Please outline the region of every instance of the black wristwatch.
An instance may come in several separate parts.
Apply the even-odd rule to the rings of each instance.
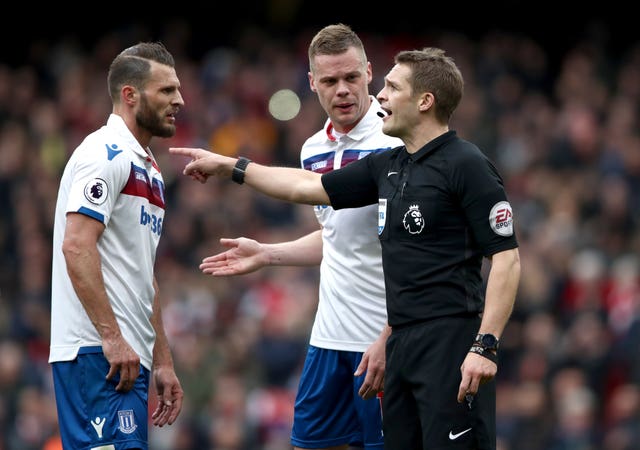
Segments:
[[[475,339],[474,344],[483,348],[484,350],[495,351],[497,352],[499,345],[499,340],[492,334],[487,333],[483,334],[478,333]]]
[[[245,172],[246,168],[251,161],[250,159],[243,157],[239,157],[233,169],[231,179],[235,182],[239,184],[243,184],[244,180]]]
[[[499,344],[499,341],[494,335],[486,333],[488,334],[477,334],[477,335],[469,351],[470,352],[475,353],[484,357],[490,360],[496,364],[498,363],[498,359],[497,352]]]

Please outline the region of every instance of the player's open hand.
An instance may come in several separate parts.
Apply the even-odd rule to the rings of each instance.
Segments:
[[[260,243],[252,239],[241,237],[236,239],[222,238],[220,240],[221,245],[228,248],[226,251],[204,258],[199,267],[203,273],[215,276],[228,276],[245,274],[253,272],[268,264],[268,258]]]

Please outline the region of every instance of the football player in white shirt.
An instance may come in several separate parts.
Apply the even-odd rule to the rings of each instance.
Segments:
[[[112,450],[148,448],[148,396],[150,383],[154,383],[158,394],[158,404],[152,415],[152,423],[159,427],[174,423],[182,407],[183,391],[175,372],[172,358],[162,322],[157,283],[154,274],[154,261],[164,218],[164,183],[158,166],[148,146],[153,136],[165,138],[175,135],[175,115],[184,104],[173,57],[161,43],[148,42],[135,45],[122,51],[111,63],[107,83],[114,108],[105,126],[87,136],[70,157],[61,179],[56,207],[53,244],[51,341],[49,361],[52,367],[60,433],[64,448]]]
[[[319,302],[296,398],[291,442],[295,449],[346,449],[350,446],[370,450],[383,448],[380,401],[374,397],[381,394],[384,376],[385,344],[388,333],[384,281],[382,269],[380,243],[376,232],[378,209],[377,205],[354,209],[335,210],[329,206],[317,205],[314,210],[322,229],[293,241],[272,244],[262,243],[247,238],[221,239],[221,244],[230,250],[204,259],[200,267],[203,272],[216,276],[246,274],[268,265],[320,265]],[[381,108],[376,99],[368,94],[368,86],[372,79],[372,70],[360,38],[346,25],[336,24],[325,27],[316,34],[309,47],[310,85],[328,116],[325,126],[305,142],[300,155],[302,168],[321,173],[331,171],[370,154],[402,145],[401,140],[382,134]]]

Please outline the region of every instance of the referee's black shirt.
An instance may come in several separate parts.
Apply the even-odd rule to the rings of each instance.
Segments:
[[[512,213],[501,178],[491,161],[473,144],[458,137],[455,131],[449,131],[430,142],[411,156],[404,146],[374,154],[322,176],[322,183],[331,200],[331,206],[336,209],[379,203],[378,235],[381,242],[389,326],[400,327],[442,316],[476,313],[483,311],[484,297],[481,269],[483,257],[518,246],[514,230]]]

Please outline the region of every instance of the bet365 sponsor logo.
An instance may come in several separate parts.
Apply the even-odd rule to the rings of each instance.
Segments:
[[[162,231],[163,218],[147,212],[145,209],[144,205],[141,206],[140,220],[140,224],[144,226],[148,226],[152,233],[159,235],[161,235]]]

